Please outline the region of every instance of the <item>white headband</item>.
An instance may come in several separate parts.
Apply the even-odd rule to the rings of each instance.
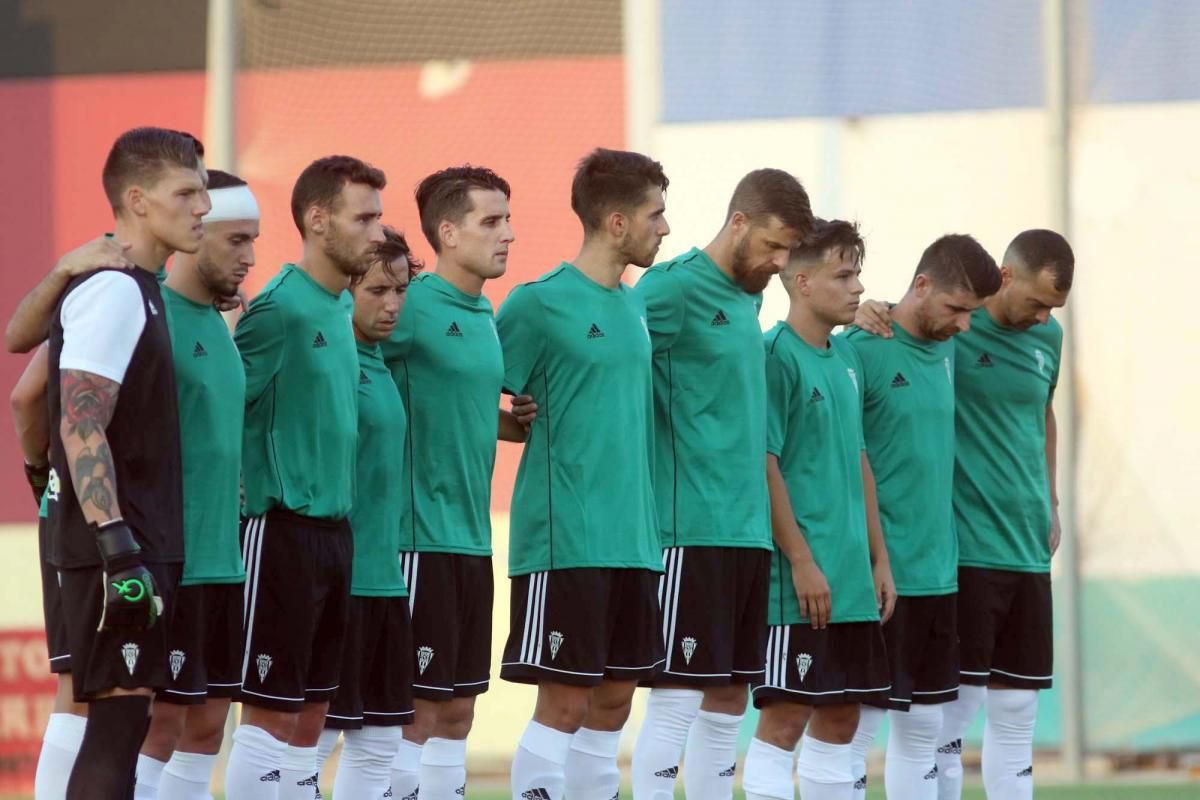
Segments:
[[[247,185],[239,185],[211,190],[208,192],[212,206],[210,212],[203,217],[203,222],[208,223],[232,220],[256,220],[260,219],[259,207],[253,194]]]

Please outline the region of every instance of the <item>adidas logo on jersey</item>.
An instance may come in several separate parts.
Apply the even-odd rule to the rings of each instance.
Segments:
[[[656,777],[674,779],[677,777],[679,769],[677,765],[670,768],[658,771],[654,773]]]
[[[820,392],[818,388],[814,387],[810,396],[810,403],[820,402],[825,399],[823,395]]]
[[[993,363],[989,355],[985,352],[979,356],[976,362],[976,366],[983,367],[992,367]]]
[[[452,321],[452,322],[448,328],[445,335],[449,337],[462,337],[463,335],[459,327],[456,322]]]
[[[259,777],[259,782],[280,782],[280,770],[273,770]]]
[[[605,335],[601,329],[594,323],[591,326],[587,336],[590,339],[603,338]]]
[[[360,369],[360,374],[359,381],[360,385],[368,384],[373,383],[364,371]]]
[[[525,791],[520,796],[525,800],[550,800],[550,797],[546,789],[539,787]]]
[[[712,326],[724,326],[729,325],[729,321],[723,310],[718,310],[711,323]]]
[[[1032,764],[1024,769],[1017,773],[1016,777],[1031,777],[1033,773],[1033,769]]]
[[[932,769],[923,777],[923,780],[936,780],[938,777],[938,768],[935,764]]]
[[[733,777],[736,773],[736,762],[728,768],[718,773],[718,777]]]
[[[318,331],[313,341],[312,346],[314,349],[327,347],[327,341],[324,336],[322,332]]]
[[[909,381],[904,377],[902,373],[897,372],[891,382],[891,388],[901,388],[910,386]]]
[[[196,341],[194,347],[192,354],[194,358],[199,358],[208,356],[207,352],[203,346],[199,341]]]
[[[962,744],[962,739],[956,739],[938,748],[937,752],[944,754],[961,754]]]

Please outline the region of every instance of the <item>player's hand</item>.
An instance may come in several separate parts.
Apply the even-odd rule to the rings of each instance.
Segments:
[[[42,497],[46,489],[49,482],[49,474],[50,468],[48,463],[43,465],[32,465],[25,461],[24,467],[25,475],[34,495],[35,502],[40,508]]]
[[[893,578],[890,568],[890,563],[886,560],[876,562],[872,569],[877,605],[880,612],[881,624],[888,622],[894,611],[897,595]]]
[[[98,630],[140,631],[153,627],[163,608],[162,598],[157,595],[153,578],[141,559],[141,551],[130,529],[123,520],[113,520],[98,526],[91,524],[103,562],[103,582],[104,604]]]
[[[800,612],[809,619],[813,629],[824,629],[829,623],[832,607],[830,587],[825,577],[815,562],[810,560],[791,565],[793,587],[800,605]]]
[[[865,300],[859,306],[852,324],[872,334],[886,338],[892,338],[890,309],[889,305],[883,302],[874,300]]]
[[[54,269],[62,273],[70,279],[103,268],[114,268],[127,269],[136,266],[126,257],[132,245],[106,236],[101,236],[78,247],[62,256]]]
[[[1061,543],[1062,532],[1059,511],[1057,506],[1053,506],[1051,510],[1051,521],[1048,540],[1050,556],[1054,556]]]
[[[218,297],[215,299],[213,304],[217,311],[224,313],[240,309],[244,311],[247,306],[247,300],[243,291],[239,288],[234,295]]]
[[[533,423],[537,415],[538,406],[531,395],[518,395],[511,398],[511,410],[518,422],[528,430],[529,426]]]

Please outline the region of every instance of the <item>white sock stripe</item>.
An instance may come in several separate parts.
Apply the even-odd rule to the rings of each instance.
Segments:
[[[246,591],[249,599],[245,609],[245,632],[243,666],[241,678],[244,685],[248,673],[254,622],[254,615],[258,593],[258,585],[261,578],[261,566],[263,542],[265,538],[265,514],[255,520],[254,532],[255,540],[252,552],[252,559],[254,574],[254,580],[251,584],[248,574]]]

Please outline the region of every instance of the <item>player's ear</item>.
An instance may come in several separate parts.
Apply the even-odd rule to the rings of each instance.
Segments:
[[[453,248],[457,246],[457,226],[449,220],[442,220],[437,229],[437,233],[442,246]]]
[[[1015,276],[1014,270],[1012,266],[1004,263],[1000,268],[1000,271],[1002,279],[1002,288],[1007,286],[1011,283]]]
[[[325,232],[328,218],[325,209],[317,204],[312,204],[305,213],[305,222],[307,230],[317,235],[323,235]]]
[[[744,235],[749,226],[749,221],[746,215],[740,211],[734,211],[729,220],[729,227],[734,234],[736,239]]]
[[[126,188],[123,194],[123,206],[136,216],[144,216],[147,212],[147,205],[144,191],[141,186],[134,184]]]
[[[923,299],[928,296],[932,287],[932,283],[926,274],[921,273],[916,276],[913,283],[913,288],[915,289],[917,297]]]
[[[606,227],[609,234],[617,239],[622,239],[626,233],[628,228],[628,220],[624,213],[620,211],[613,211],[608,216],[606,222]]]

